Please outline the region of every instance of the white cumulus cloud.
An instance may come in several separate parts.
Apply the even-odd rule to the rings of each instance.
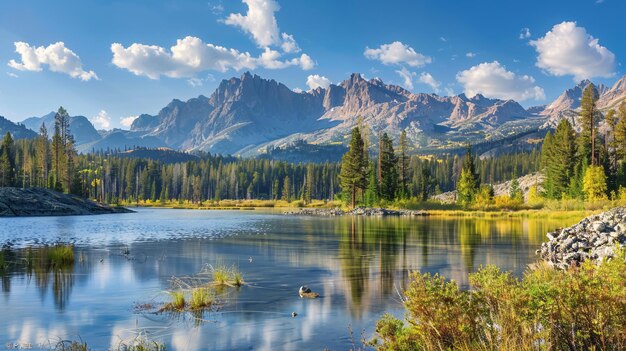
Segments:
[[[319,87],[321,87],[325,89],[332,83],[328,78],[315,74],[317,75],[308,75],[306,83],[310,90],[311,89],[315,89]]]
[[[398,41],[396,41],[389,44],[384,44],[379,47],[374,49],[367,47],[364,52],[365,57],[372,60],[377,60],[387,65],[396,64],[400,65],[405,64],[414,67],[420,67],[432,62],[432,58],[416,52],[413,48]]]
[[[422,72],[419,76],[418,78],[419,82],[425,84],[429,86],[433,89],[434,92],[438,93],[441,85],[441,83],[434,78],[431,74],[426,72]]]
[[[472,52],[468,52],[464,55],[469,58],[474,58],[476,55],[476,53]]]
[[[282,37],[283,41],[281,45],[283,52],[288,53],[296,53],[301,51],[301,50],[298,45],[293,36],[286,33],[282,33],[281,37]]]
[[[130,116],[126,117],[120,118],[120,124],[125,127],[128,128],[130,128],[135,119],[139,118],[137,117],[139,116]]]
[[[264,51],[261,55],[257,60],[258,64],[262,67],[269,69],[281,69],[286,68],[292,66],[298,66],[305,70],[309,70],[313,68],[315,64],[311,58],[307,54],[303,54],[299,57],[288,60],[280,60],[282,54],[275,50],[266,47]]]
[[[298,66],[305,70],[313,69],[315,63],[308,54],[303,54],[299,57],[288,60],[280,60],[281,54],[277,51],[267,48],[257,59],[246,52],[245,53],[204,42],[200,38],[188,36],[183,39],[179,39],[176,44],[168,50],[158,46],[135,43],[127,47],[117,43],[110,45],[113,56],[112,63],[118,67],[128,70],[136,75],[144,76],[157,80],[161,75],[173,78],[193,78],[197,73],[209,70],[224,72],[229,70],[254,69],[258,66],[269,69],[278,69],[293,66]],[[189,84],[199,83],[194,81]]]
[[[261,47],[265,47],[278,44],[280,39],[278,25],[274,13],[281,8],[275,0],[241,0],[248,6],[248,10],[246,14],[232,13],[223,21],[227,24],[238,27],[251,35],[257,44]]]
[[[112,63],[120,68],[126,69],[137,75],[143,75],[156,80],[162,75],[173,78],[190,77],[201,71],[212,70],[224,72],[230,69],[238,70],[246,68],[251,69],[256,67],[256,60],[248,53],[242,53],[234,49],[230,49],[204,42],[196,37],[187,36],[183,39],[178,39],[176,45],[171,47],[169,51],[164,48],[158,46],[135,43],[126,48],[117,42],[110,45],[113,56]]]
[[[465,94],[470,97],[480,93],[488,97],[503,99],[513,99],[519,101],[523,101],[529,99],[541,100],[545,99],[545,94],[543,89],[535,84],[535,79],[527,75],[518,75],[508,70],[497,61],[485,62],[458,73],[456,77],[457,81],[463,85]]]
[[[89,119],[94,125],[97,129],[109,129],[111,126],[111,118],[110,118],[105,110],[101,110],[97,115],[90,118]]]
[[[84,70],[79,56],[65,46],[64,42],[57,42],[46,47],[42,46],[37,47],[31,46],[25,42],[14,42],[16,53],[20,54],[21,58],[21,62],[11,59],[7,65],[19,71],[34,71],[38,72],[43,70],[42,66],[47,64],[49,71],[68,74],[71,78],[77,78],[86,81],[93,79],[98,80],[97,74],[93,71],[88,71]]]
[[[536,66],[555,76],[573,75],[575,80],[589,79],[595,77],[610,77],[614,75],[616,64],[615,55],[605,47],[601,46],[598,40],[587,33],[585,28],[576,26],[576,22],[563,22],[556,25],[540,39],[529,42],[538,52]]]
[[[264,48],[271,46],[280,46],[284,53],[296,53],[301,51],[294,37],[286,33],[281,33],[274,13],[281,9],[279,5],[275,0],[242,0],[248,7],[246,14],[232,13],[222,22],[237,27],[249,34],[259,47]]]
[[[416,73],[414,72],[409,71],[406,67],[402,67],[401,71],[400,69],[395,71],[403,80],[403,86],[407,89],[411,90],[414,88],[413,83],[413,79],[416,75]]]

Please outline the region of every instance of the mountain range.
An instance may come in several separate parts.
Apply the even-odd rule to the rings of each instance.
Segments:
[[[410,92],[399,86],[386,84],[378,78],[368,80],[356,72],[341,83],[304,92],[294,91],[281,83],[246,72],[240,77],[223,80],[210,97],[202,96],[185,101],[175,99],[154,115],[142,114],[132,124],[130,130],[97,131],[85,116],[71,117],[70,126],[80,151],[142,147],[167,147],[183,150],[247,156],[267,155],[291,145],[298,145],[300,150],[306,150],[306,145],[312,145],[319,156],[321,149],[347,145],[350,130],[356,126],[368,127],[370,146],[375,147],[378,132],[386,132],[396,139],[404,129],[411,144],[418,151],[455,149],[467,142],[476,143],[512,139],[517,135],[526,136],[531,132],[554,127],[561,118],[568,118],[576,125],[576,117],[583,89],[592,82],[586,80],[567,90],[550,104],[525,109],[515,100],[490,99],[479,94],[470,98],[463,94],[451,96]],[[615,106],[626,99],[626,75],[610,87],[597,84],[598,108],[604,111]],[[37,131],[43,122],[49,129],[53,127],[54,112],[41,117],[32,117],[23,121],[24,127]]]

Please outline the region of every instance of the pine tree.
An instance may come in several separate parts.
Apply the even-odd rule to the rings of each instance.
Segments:
[[[430,169],[425,162],[421,167],[420,177],[419,192],[419,197],[420,201],[427,201],[431,192],[432,185],[433,181],[431,174]]]
[[[408,196],[408,188],[407,190],[409,160],[408,153],[408,148],[406,132],[407,131],[403,130],[400,137],[398,151],[399,151],[398,160],[399,186],[399,191],[400,197],[404,198]]]
[[[476,194],[480,186],[479,176],[476,174],[474,160],[471,150],[471,147],[468,145],[466,154],[460,176],[457,185],[457,201],[463,206],[468,206],[473,202]]]
[[[37,182],[38,186],[45,187],[47,186],[48,179],[50,166],[50,151],[48,138],[48,132],[46,126],[42,123],[36,143],[36,162],[39,168],[39,178]]]
[[[344,191],[349,194],[351,201],[351,206],[354,207],[356,203],[356,197],[357,191],[366,189],[368,182],[368,164],[367,160],[364,156],[364,144],[358,128],[354,128],[352,131],[351,139],[348,152],[343,155],[342,160],[340,176],[341,185]]]
[[[376,175],[375,166],[374,162],[369,162],[369,179],[367,188],[366,188],[364,197],[365,199],[365,205],[369,206],[373,206],[377,204],[379,199],[378,198],[379,191],[378,182]]]
[[[553,177],[550,177],[548,169],[549,165],[551,165],[553,161],[553,134],[549,131],[547,131],[542,144],[541,153],[541,168],[546,175],[546,179],[543,185],[547,197],[553,198],[555,193],[554,188],[554,181]]]
[[[596,146],[597,130],[596,126],[598,114],[596,107],[597,91],[594,85],[590,83],[583,92],[583,95],[581,99],[581,111],[579,116],[579,120],[582,128],[579,138],[579,152],[581,161],[586,163],[588,165],[597,165],[597,151]]]
[[[552,180],[553,190],[552,198],[561,198],[563,193],[566,193],[574,176],[576,164],[576,147],[575,142],[576,134],[571,125],[565,118],[559,122],[553,138],[552,145],[552,157],[547,166],[547,176]]]
[[[0,149],[0,186],[4,187],[8,187],[15,186],[15,155],[14,142],[11,135],[8,131],[4,137]]]
[[[523,193],[520,188],[519,180],[515,177],[514,177],[511,182],[509,192],[509,197],[514,200],[519,200],[523,201]]]
[[[289,176],[286,176],[283,182],[282,199],[283,200],[289,202],[291,202],[292,199],[291,194],[291,182]]]
[[[626,160],[626,102],[622,102],[618,108],[617,117],[617,122],[615,128],[615,132],[614,136],[615,140],[615,146],[617,159],[623,162]]]
[[[381,155],[379,156],[380,168],[380,197],[385,200],[390,201],[394,200],[398,185],[398,173],[397,166],[398,164],[394,150],[392,141],[385,132],[379,142],[381,146]]]

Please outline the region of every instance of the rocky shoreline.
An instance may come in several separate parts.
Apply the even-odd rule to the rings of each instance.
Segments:
[[[320,216],[342,216],[346,215],[367,216],[403,216],[407,217],[428,216],[428,212],[419,210],[396,210],[381,208],[374,208],[358,207],[349,211],[344,211],[338,208],[329,209],[321,208],[303,208],[296,210],[283,212],[284,215]]]
[[[570,227],[551,232],[547,234],[549,241],[542,244],[541,249],[537,251],[541,258],[558,268],[565,269],[572,265],[578,265],[588,259],[598,263],[605,259],[613,258],[616,245],[626,247],[626,208],[619,207],[606,212],[588,217],[582,220],[577,224]]]
[[[73,195],[61,193],[47,189],[41,188],[28,188],[0,187],[0,217],[52,216],[89,215],[120,213],[132,213],[134,211],[121,207],[114,207],[102,204]]]

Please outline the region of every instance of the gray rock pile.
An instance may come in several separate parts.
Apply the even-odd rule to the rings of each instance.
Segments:
[[[619,207],[609,211],[583,219],[576,225],[553,232],[547,234],[549,241],[542,244],[541,248],[538,252],[542,258],[559,268],[565,269],[571,265],[577,265],[586,260],[592,260],[598,263],[604,259],[613,258],[616,245],[626,246],[626,208]]]
[[[406,216],[410,217],[421,216],[426,216],[429,214],[425,211],[413,210],[396,210],[381,208],[358,207],[347,212],[337,208],[333,209],[304,208],[293,211],[285,211],[284,214],[289,215],[299,215],[322,216],[339,216],[346,215],[369,216]]]

